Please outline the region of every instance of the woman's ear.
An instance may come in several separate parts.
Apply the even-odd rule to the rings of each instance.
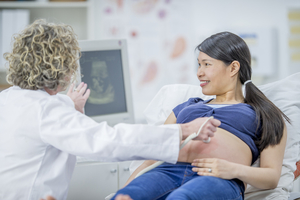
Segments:
[[[240,69],[240,63],[237,61],[233,61],[231,64],[230,68],[231,72],[230,70],[231,76],[232,77],[238,74],[238,73]]]

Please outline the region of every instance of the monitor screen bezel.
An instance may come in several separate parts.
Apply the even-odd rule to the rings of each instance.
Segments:
[[[97,122],[107,121],[108,124],[112,126],[118,123],[134,123],[134,113],[132,100],[132,96],[130,78],[130,72],[128,60],[127,43],[125,39],[116,39],[114,40],[78,40],[81,53],[82,52],[94,51],[117,50],[121,50],[122,69],[123,73],[124,84],[126,104],[127,108],[127,112],[123,112],[103,115],[91,116],[90,117]],[[77,73],[77,82],[81,83],[81,70],[80,63],[78,60],[79,67]]]

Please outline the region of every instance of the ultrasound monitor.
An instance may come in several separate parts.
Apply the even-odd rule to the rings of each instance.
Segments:
[[[79,60],[80,69],[78,71],[80,79],[87,84],[91,92],[84,109],[86,115],[98,122],[106,121],[110,125],[114,125],[118,123],[134,123],[134,119],[129,71],[127,49],[127,45],[126,40],[97,40],[93,41],[89,40],[90,41],[79,41],[79,45],[81,49],[81,56]]]

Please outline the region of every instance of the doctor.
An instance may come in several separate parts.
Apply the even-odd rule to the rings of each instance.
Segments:
[[[0,93],[0,199],[10,200],[25,199],[36,200],[50,195],[59,200],[66,199],[69,184],[76,162],[76,156],[80,156],[101,161],[118,161],[144,159],[161,160],[172,163],[177,161],[180,141],[199,129],[205,119],[199,118],[187,124],[155,126],[120,124],[113,127],[108,126],[105,122],[97,123],[83,114],[83,108],[90,92],[86,84],[81,83],[74,92],[72,84],[67,95],[56,94],[68,87],[78,67],[77,63],[80,49],[75,34],[70,26],[61,24],[60,25],[49,23],[43,20],[38,20],[14,37],[14,42],[12,52],[6,53],[5,57],[9,64],[7,80],[14,86]],[[212,136],[221,122],[212,119],[204,127],[197,139],[202,140]]]

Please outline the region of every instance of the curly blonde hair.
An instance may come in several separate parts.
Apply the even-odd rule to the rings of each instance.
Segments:
[[[78,66],[78,62],[80,50],[76,35],[71,26],[63,24],[46,23],[46,20],[36,20],[35,22],[14,36],[14,43],[11,53],[5,53],[4,57],[9,63],[7,80],[10,84],[18,86],[24,89],[37,90],[45,87],[55,91],[59,86],[64,89],[68,86],[72,78],[76,73]]]

